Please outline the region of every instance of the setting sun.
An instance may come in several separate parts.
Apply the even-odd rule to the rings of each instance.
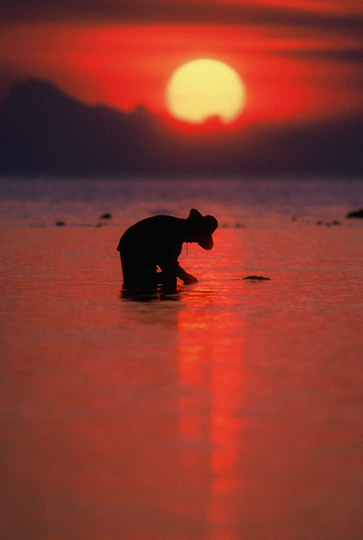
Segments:
[[[201,123],[211,117],[219,116],[222,121],[227,123],[231,122],[237,118],[244,106],[246,93],[244,85],[236,71],[223,62],[211,59],[197,59],[184,64],[173,73],[168,83],[166,91],[167,106],[170,113],[176,118],[194,123]]]

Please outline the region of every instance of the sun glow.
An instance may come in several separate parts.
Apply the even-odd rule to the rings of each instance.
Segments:
[[[229,123],[236,119],[244,107],[246,96],[245,86],[236,71],[223,62],[211,59],[197,59],[184,64],[173,73],[168,83],[166,90],[167,107],[170,113],[176,118],[193,123],[201,123],[212,117],[218,116],[222,121]]]

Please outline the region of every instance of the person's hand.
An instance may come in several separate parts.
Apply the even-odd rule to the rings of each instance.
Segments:
[[[198,282],[198,279],[194,276],[190,274],[187,274],[183,279],[184,284],[193,284]]]
[[[161,285],[163,284],[164,276],[162,271],[157,271],[157,275],[156,273],[157,279],[157,284]]]

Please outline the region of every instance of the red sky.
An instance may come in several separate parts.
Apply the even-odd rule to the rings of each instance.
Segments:
[[[341,1],[307,0],[256,0],[251,3],[238,0],[169,0],[127,2],[114,0],[82,2],[67,2],[65,7],[61,1],[15,1],[4,4],[4,22],[0,29],[0,68],[6,76],[33,75],[54,81],[64,90],[88,103],[103,103],[129,110],[141,103],[156,113],[166,114],[165,87],[170,76],[178,66],[194,58],[213,58],[226,62],[239,73],[247,88],[247,102],[240,120],[277,121],[303,120],[362,112],[362,43],[359,29],[363,14],[360,0]]]

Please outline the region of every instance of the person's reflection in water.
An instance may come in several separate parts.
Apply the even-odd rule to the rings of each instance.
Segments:
[[[180,301],[179,293],[173,291],[168,293],[165,289],[160,287],[160,289],[152,290],[132,290],[122,289],[119,297],[123,300],[128,300],[134,302],[146,303],[150,302],[159,301]]]
[[[134,292],[157,291],[158,285],[162,285],[162,290],[169,295],[177,292],[177,277],[187,284],[197,283],[197,278],[187,272],[179,265],[178,258],[182,250],[183,242],[196,242],[206,250],[212,249],[214,245],[212,235],[218,226],[217,219],[209,215],[203,216],[198,210],[192,209],[187,219],[164,215],[153,216],[138,222],[129,228],[122,236],[117,248],[120,253],[123,276],[123,292],[127,295]]]

